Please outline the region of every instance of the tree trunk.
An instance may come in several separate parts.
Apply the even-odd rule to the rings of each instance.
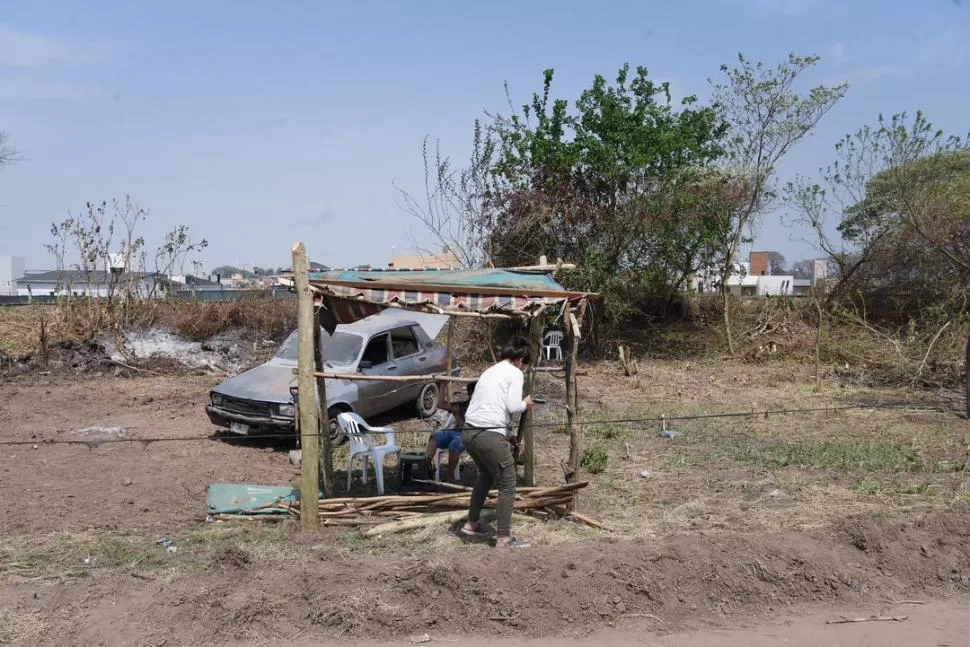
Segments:
[[[724,285],[726,278],[722,283],[722,289],[723,317],[724,328],[730,355],[735,355],[735,349],[731,324],[730,311],[730,295],[726,285]]]

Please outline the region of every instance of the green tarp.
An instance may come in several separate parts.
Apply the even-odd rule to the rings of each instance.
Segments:
[[[257,510],[257,508],[280,501],[287,503],[299,503],[300,495],[299,489],[286,486],[274,486],[250,484],[212,484],[208,487],[207,496],[208,514],[270,514],[286,512],[283,508],[271,507]]]
[[[309,277],[311,282],[318,281],[334,280],[365,283],[369,281],[378,281],[412,285],[417,289],[422,285],[432,284],[472,288],[480,287],[523,289],[527,294],[530,290],[541,291],[566,291],[548,273],[520,271],[504,269],[476,269],[474,270],[345,270],[322,272],[310,272]]]

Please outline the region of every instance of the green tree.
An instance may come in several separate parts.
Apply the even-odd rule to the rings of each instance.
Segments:
[[[577,262],[581,268],[564,278],[571,287],[596,291],[602,294],[600,325],[617,325],[635,312],[637,302],[645,294],[671,295],[678,292],[707,258],[712,241],[720,240],[722,218],[712,216],[710,196],[719,190],[719,179],[705,172],[720,155],[725,128],[714,108],[696,106],[696,98],[689,97],[676,107],[671,99],[668,84],[651,81],[646,68],[621,67],[613,84],[599,75],[574,103],[552,97],[553,70],[545,70],[543,87],[523,109],[506,116],[494,116],[490,129],[498,145],[487,198],[495,215],[487,246],[497,265],[531,264],[542,254]]]
[[[911,120],[904,112],[887,119],[880,116],[875,125],[863,127],[836,143],[837,160],[820,171],[817,183],[801,177],[787,187],[787,200],[797,208],[800,219],[814,230],[818,244],[839,267],[840,281],[829,302],[848,293],[861,293],[890,285],[905,289],[923,301],[957,293],[962,294],[970,279],[970,140],[946,135],[919,112]]]
[[[844,84],[832,87],[815,86],[802,95],[795,89],[801,76],[821,59],[816,56],[803,57],[790,54],[787,60],[772,68],[748,60],[739,53],[737,68],[721,65],[724,81],[712,82],[715,101],[722,117],[729,124],[729,133],[724,144],[727,154],[724,171],[734,189],[731,200],[737,208],[730,210],[729,235],[720,256],[721,284],[725,286],[740,249],[758,223],[758,218],[773,207],[777,196],[776,171],[779,162],[819,121],[844,95],[848,86]],[[722,290],[725,332],[730,353],[736,353],[730,318],[730,302],[727,290]]]

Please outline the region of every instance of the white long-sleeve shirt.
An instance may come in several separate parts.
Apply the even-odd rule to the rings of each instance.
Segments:
[[[507,360],[498,363],[484,371],[477,382],[465,415],[466,425],[481,428],[485,428],[508,436],[510,433],[511,415],[524,412],[527,408],[523,398],[524,375],[521,370]]]

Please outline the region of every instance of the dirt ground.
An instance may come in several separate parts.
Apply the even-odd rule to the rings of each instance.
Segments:
[[[750,364],[643,362],[640,379],[625,378],[612,363],[589,366],[580,380],[592,485],[580,497],[580,509],[612,526],[611,534],[566,521],[519,525],[515,531],[535,544],[531,550],[496,556],[496,549],[462,542],[446,527],[380,539],[366,539],[354,529],[330,527],[306,534],[287,524],[206,523],[205,488],[215,482],[294,484],[299,477],[283,446],[215,440],[203,410],[214,377],[193,375],[125,377],[28,374],[0,379],[0,442],[28,442],[0,448],[0,643],[150,645],[306,642],[348,637],[402,640],[416,634],[582,637],[604,629],[670,646],[680,631],[755,626],[807,611],[830,613],[906,600],[949,599],[970,594],[970,489],[967,478],[970,425],[951,411],[924,411],[947,401],[935,393],[866,389],[831,377],[817,387],[804,367]],[[568,439],[563,427],[561,383],[543,374],[537,392],[549,401],[538,411],[538,482],[560,483]],[[666,425],[677,437],[664,440],[657,417],[777,409],[825,409],[797,414],[670,420]],[[423,445],[427,425],[400,412],[391,418],[410,447]],[[87,441],[76,445],[43,444],[52,439]],[[175,553],[156,543],[163,536],[174,541]],[[97,425],[109,431],[78,434]]]

